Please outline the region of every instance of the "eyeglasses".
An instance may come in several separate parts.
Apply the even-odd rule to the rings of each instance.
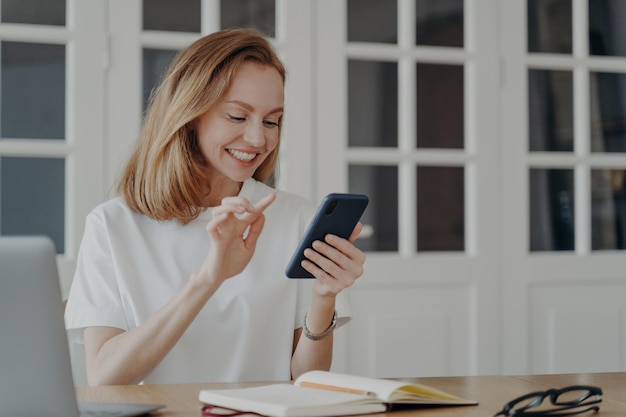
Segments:
[[[530,393],[508,402],[501,411],[493,416],[517,416],[521,417],[526,416],[541,417],[574,415],[591,411],[596,412],[599,410],[599,406],[593,405],[602,402],[602,391],[599,387],[579,385],[565,387],[561,389],[550,389],[546,391]],[[554,408],[532,411],[532,409],[540,406],[547,397]]]

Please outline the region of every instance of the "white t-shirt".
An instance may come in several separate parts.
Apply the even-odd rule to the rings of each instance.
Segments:
[[[248,180],[243,184],[240,194],[255,203],[270,192],[277,192],[276,200],[265,210],[266,221],[253,257],[243,272],[223,283],[171,351],[145,379],[144,383],[218,382],[289,380],[294,328],[300,328],[311,297],[313,279],[287,279],[283,272],[313,213],[314,206],[303,198],[273,189],[254,180]],[[206,258],[210,243],[205,227],[212,215],[209,209],[185,226],[176,221],[156,221],[130,210],[122,198],[116,197],[98,206],[87,217],[85,231],[79,252],[76,272],[71,288],[65,314],[66,325],[71,343],[82,343],[83,328],[94,326],[105,326],[128,330],[137,327],[173,297]],[[350,312],[344,295],[340,293],[335,303],[341,325],[347,321]]]

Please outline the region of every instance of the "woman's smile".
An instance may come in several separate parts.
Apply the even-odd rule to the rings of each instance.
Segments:
[[[236,159],[240,161],[246,162],[250,162],[259,154],[257,153],[252,153],[238,150],[234,149],[226,149],[228,153],[234,157]]]

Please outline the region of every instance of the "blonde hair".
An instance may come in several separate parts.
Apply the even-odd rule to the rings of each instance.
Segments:
[[[267,39],[259,32],[253,29],[226,29],[203,37],[179,53],[170,66],[158,88],[153,92],[135,148],[120,178],[118,190],[132,210],[142,213],[156,220],[177,220],[186,223],[196,218],[204,209],[202,205],[210,191],[206,171],[206,162],[200,151],[192,124],[195,119],[217,105],[227,91],[234,73],[243,62],[252,60],[275,68],[281,76],[284,84],[286,76],[285,68]],[[277,168],[279,149],[279,144],[259,167],[252,178],[273,185]],[[279,125],[279,136],[282,123],[282,116]]]

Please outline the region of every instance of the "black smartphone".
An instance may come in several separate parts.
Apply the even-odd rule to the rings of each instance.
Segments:
[[[302,268],[301,261],[305,259],[303,252],[306,248],[310,248],[315,240],[319,240],[323,241],[326,234],[333,234],[346,239],[349,237],[367,207],[369,200],[366,195],[358,194],[348,194],[334,193],[326,196],[321,203],[305,232],[304,236],[300,242],[285,270],[286,276],[290,278],[314,278],[310,273]]]

